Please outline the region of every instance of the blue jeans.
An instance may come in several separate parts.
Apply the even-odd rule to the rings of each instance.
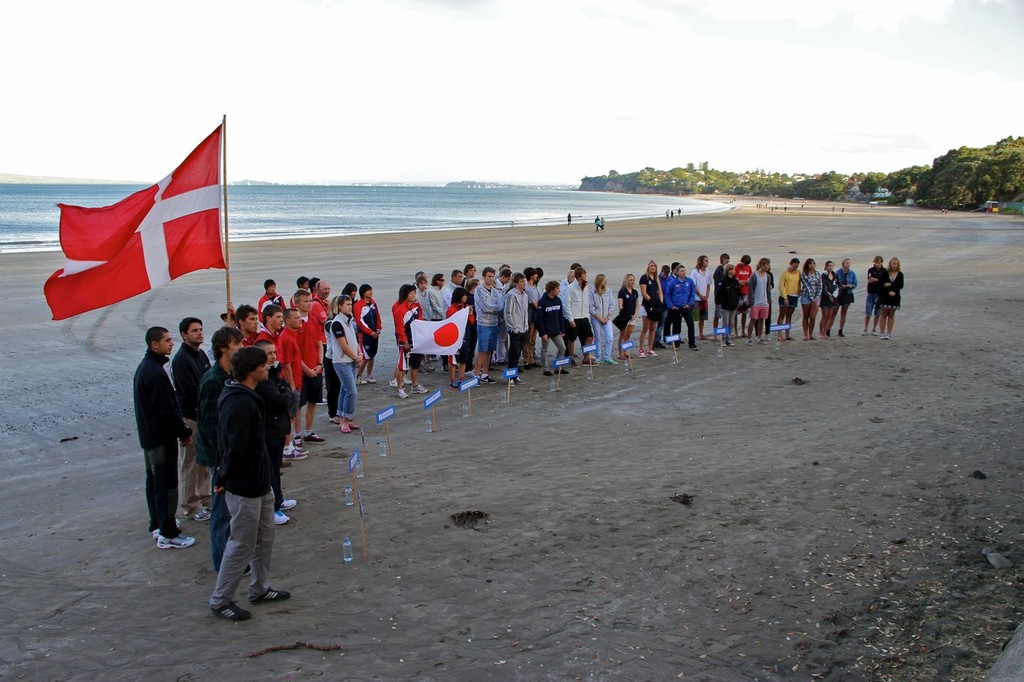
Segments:
[[[605,323],[600,322],[597,318],[592,316],[591,323],[595,336],[595,341],[598,346],[598,355],[600,359],[607,360],[611,360],[612,356],[612,350],[615,343],[615,330],[614,326],[610,320]]]
[[[354,416],[355,403],[357,395],[356,370],[356,365],[353,361],[349,363],[334,363],[334,369],[341,383],[341,387],[338,402],[337,411],[339,416],[345,419],[351,420]]]
[[[218,573],[230,533],[230,517],[223,494],[212,493],[213,481],[215,473],[211,466],[211,516],[209,520],[211,543],[211,552],[214,570]]]

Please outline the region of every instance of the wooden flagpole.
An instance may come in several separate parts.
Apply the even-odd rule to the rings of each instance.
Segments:
[[[227,314],[226,325],[233,325],[234,310],[231,300],[229,241],[228,202],[227,179],[226,146],[226,115],[223,115],[222,123],[221,144],[222,178],[221,176],[223,199],[224,252],[226,287],[226,310]]]

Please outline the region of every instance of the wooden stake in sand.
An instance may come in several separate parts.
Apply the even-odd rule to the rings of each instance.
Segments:
[[[348,459],[348,472],[352,477],[352,492],[354,493],[356,502],[359,506],[359,535],[362,539],[362,560],[367,561],[367,525],[365,512],[362,508],[362,494],[359,490],[359,481],[355,474],[359,467],[361,460],[357,446]]]
[[[713,328],[713,334],[719,341],[720,346],[718,350],[718,356],[721,357],[724,351],[726,337],[730,332],[730,327],[724,326]]]
[[[479,378],[474,376],[466,379],[461,382],[459,388],[460,392],[465,392],[467,397],[466,408],[464,412],[464,417],[468,417],[472,416],[472,388],[479,386]]]
[[[396,414],[394,405],[392,405],[376,413],[376,421],[378,425],[383,423],[385,428],[386,445],[387,449],[381,452],[381,456],[387,456],[388,453],[393,453],[389,429],[387,421]]]
[[[676,335],[664,336],[664,343],[672,348],[673,354],[673,359],[672,364],[678,365],[679,364],[678,352],[676,344],[680,341],[680,334],[674,334]]]
[[[593,379],[595,373],[594,368],[596,365],[594,356],[596,355],[598,348],[597,344],[592,343],[592,344],[581,346],[581,352],[583,356],[580,361],[588,367],[587,376],[588,374],[588,379]],[[589,353],[591,356],[589,363],[586,357]]]
[[[559,386],[562,373],[561,368],[562,368],[571,364],[571,357],[562,357],[554,360],[551,364],[551,366],[556,375],[555,390],[560,390]]]
[[[430,414],[428,423],[429,427],[427,430],[428,433],[433,433],[438,431],[436,419],[435,406],[442,398],[442,391],[439,389],[426,397],[423,402],[425,410],[429,410]]]
[[[513,380],[518,377],[519,371],[517,367],[505,369],[503,372],[503,377],[507,382],[506,393],[504,403],[508,405],[511,401],[511,395]]]

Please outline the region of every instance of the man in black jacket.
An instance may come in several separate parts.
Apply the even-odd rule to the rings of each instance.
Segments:
[[[290,519],[283,511],[296,507],[297,502],[293,499],[285,499],[281,486],[281,471],[285,436],[291,434],[291,421],[289,413],[289,407],[292,397],[291,389],[281,376],[274,343],[264,339],[255,343],[267,353],[268,379],[257,384],[254,390],[263,399],[265,427],[265,444],[272,468],[272,477],[271,484],[275,498],[275,525],[285,525]]]
[[[201,378],[211,365],[207,354],[200,349],[204,339],[203,323],[199,318],[187,317],[178,325],[183,342],[170,364],[177,400],[189,428],[195,431],[198,412],[198,389]],[[195,444],[190,442],[179,449],[178,470],[178,504],[177,515],[199,521],[207,521],[210,517],[210,511],[207,507],[210,500],[209,471],[206,467],[197,466]]]
[[[173,349],[174,342],[167,329],[162,327],[151,327],[146,333],[147,351],[135,374],[133,384],[134,404],[140,444],[144,451],[146,466],[146,497],[150,516],[149,529],[157,543],[159,549],[185,548],[194,544],[195,539],[181,534],[174,519],[177,505],[177,462],[178,440],[187,445],[192,442],[192,432],[182,417],[169,376],[164,368]]]
[[[216,615],[231,620],[247,620],[252,614],[239,607],[233,600],[246,566],[252,567],[247,595],[251,603],[286,600],[291,596],[288,592],[271,588],[269,575],[275,527],[274,516],[274,495],[271,489],[272,469],[265,444],[264,404],[254,389],[260,382],[268,379],[267,353],[256,345],[240,349],[234,356],[232,371],[233,380],[227,383],[218,401],[218,418],[217,437],[219,458],[213,481],[214,492],[224,495],[226,505],[231,517],[229,538],[222,557],[216,586],[208,604]]]

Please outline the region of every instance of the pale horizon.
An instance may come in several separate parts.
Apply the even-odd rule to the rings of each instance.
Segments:
[[[163,177],[227,115],[228,180],[299,184],[439,184],[462,180],[514,184],[575,185],[585,176],[699,164],[739,173],[760,169],[787,174],[886,172],[924,164],[958,146],[981,147],[1024,134],[1018,112],[1024,108],[1024,63],[1015,33],[1024,11],[1010,0],[865,0],[854,5],[836,0],[675,0],[569,0],[555,4],[531,0],[388,0],[366,5],[343,0],[264,0],[164,5],[117,0],[86,4],[63,0],[3,4],[0,55],[8,65],[8,106],[0,116],[0,172],[21,175],[152,183]]]

